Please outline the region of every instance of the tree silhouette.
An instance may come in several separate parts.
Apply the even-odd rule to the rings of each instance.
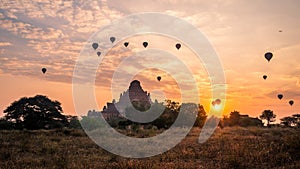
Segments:
[[[295,122],[295,118],[293,117],[285,117],[281,119],[280,119],[282,124],[285,126],[292,126]]]
[[[299,129],[300,125],[300,114],[295,114],[291,116],[295,119],[294,122],[297,126]]]
[[[300,127],[300,114],[294,114],[294,115],[282,118],[283,119],[279,119],[281,120],[281,124],[283,124],[285,126],[296,127]]]
[[[265,120],[267,120],[267,126],[270,127],[270,122],[274,122],[276,117],[276,115],[272,112],[274,111],[268,110],[264,110],[260,116],[260,119]]]
[[[207,115],[203,106],[199,104],[198,105],[198,109],[197,116],[194,126],[201,127],[203,127],[206,119],[207,119]]]
[[[234,126],[239,125],[240,117],[240,115],[241,117],[240,112],[236,111],[234,111],[230,113],[229,120],[230,126]]]
[[[161,103],[155,103],[159,106],[164,106],[164,110],[162,114],[156,119],[149,124],[151,124],[155,126],[160,129],[162,128],[167,129],[174,123],[179,113],[180,105],[178,102],[175,102],[170,100],[166,100],[166,105],[161,105]]]
[[[40,95],[36,95],[35,97],[24,97],[14,102],[5,110],[4,109],[4,114],[6,114],[4,118],[8,121],[14,123],[17,128],[20,129],[24,128],[29,129],[42,129],[59,128],[65,126],[68,122],[66,116],[62,115],[63,111],[60,102],[56,101],[51,101],[48,97]]]
[[[179,111],[180,107],[180,103],[178,102],[172,101],[168,99],[167,101],[166,99],[166,106],[165,104],[166,108],[167,108],[173,111]]]
[[[101,117],[96,118],[85,116],[83,116],[80,122],[82,125],[84,129],[85,130],[90,131],[98,129],[105,127],[105,126],[102,122],[101,124],[101,120],[99,118]]]
[[[172,101],[167,99],[165,104],[161,103],[158,103],[158,101],[156,101],[151,105],[153,113],[161,112],[159,111],[163,110],[163,111],[158,118],[157,118],[151,122],[147,123],[143,123],[143,125],[146,125],[155,126],[159,129],[167,129],[175,122],[180,110],[182,107],[182,105],[184,105],[185,109],[189,106],[195,107],[195,114],[189,112],[187,112],[191,114],[187,114],[183,117],[188,118],[182,121],[190,120],[197,115],[197,118],[195,123],[194,126],[202,127],[204,123],[207,116],[203,106],[189,103],[184,104],[181,104],[178,102]],[[124,128],[124,126],[131,125],[137,125],[141,123],[139,123],[133,122],[129,120],[124,120],[126,121],[121,121],[118,123],[119,127]],[[131,118],[133,118],[130,113],[131,112],[137,111],[135,107],[127,107],[125,110],[125,116]],[[139,109],[145,110],[142,106],[137,104]],[[178,123],[179,127],[180,126],[185,124]],[[151,111],[150,112],[147,113],[151,113]]]
[[[14,128],[14,124],[10,122],[5,120],[4,118],[0,118],[0,130],[12,130]]]
[[[66,127],[73,129],[82,129],[82,127],[79,120],[77,116],[73,116],[69,115],[67,116],[66,116],[68,123],[68,125]]]
[[[244,127],[255,126],[259,127],[264,125],[263,124],[262,121],[258,118],[249,117],[249,115],[241,115],[240,112],[236,111],[232,111],[229,116],[223,116],[219,124],[219,127],[224,128],[222,127],[231,126],[239,126]]]

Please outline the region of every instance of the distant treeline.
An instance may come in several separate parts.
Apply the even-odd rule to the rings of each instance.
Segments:
[[[261,119],[257,118],[250,117],[247,115],[241,115],[240,112],[236,111],[232,111],[229,116],[223,116],[223,117],[220,122],[219,125],[221,128],[231,126],[236,126],[247,127],[251,126],[262,127],[263,125],[263,123]]]
[[[5,130],[9,130],[16,129],[20,130],[24,129],[33,130],[44,129],[67,128],[81,129],[81,124],[87,130],[93,130],[103,126],[97,118],[86,116],[79,118],[75,116],[69,116],[63,115],[63,111],[60,102],[50,100],[47,96],[38,95],[34,97],[24,97],[14,102],[8,107],[4,111],[5,116],[0,119],[0,129]],[[238,111],[234,111],[220,119],[213,117],[207,118],[207,114],[201,104],[196,105],[191,103],[183,104],[169,100],[166,100],[165,104],[156,102],[151,106],[154,106],[153,110],[164,110],[159,117],[151,122],[142,124],[134,122],[120,116],[112,117],[106,120],[111,126],[117,129],[139,128],[142,127],[146,129],[168,129],[175,121],[180,111],[183,106],[190,106],[194,107],[193,113],[185,112],[188,118],[192,116],[196,116],[196,120],[194,124],[195,127],[202,127],[206,121],[217,119],[220,128],[234,126],[248,127],[253,126],[260,127],[264,126],[262,120],[266,120],[268,128],[272,126],[271,123],[275,121],[276,115],[270,110],[263,111],[259,118],[253,118],[246,115],[241,115]],[[296,114],[289,117],[281,118],[281,126],[300,127],[300,114]],[[134,106],[139,110],[144,110],[144,107],[136,107],[137,105]],[[135,111],[131,108],[127,108],[126,112]],[[127,116],[131,115],[128,112]]]

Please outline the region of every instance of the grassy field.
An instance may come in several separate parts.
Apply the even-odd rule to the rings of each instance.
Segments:
[[[263,128],[233,128],[217,129],[213,136],[209,140],[203,144],[197,144],[200,128],[194,128],[184,140],[173,149],[163,154],[154,157],[142,159],[135,159],[123,158],[112,154],[100,148],[92,141],[81,130],[67,130],[35,131],[0,131],[0,168],[6,169],[13,168],[23,169],[30,168],[55,168],[59,169],[68,168],[137,168],[210,168],[252,168],[279,168],[290,169],[300,168],[300,130],[288,128],[273,128],[269,129]]]

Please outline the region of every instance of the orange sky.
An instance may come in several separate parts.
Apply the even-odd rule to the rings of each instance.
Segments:
[[[243,0],[239,1],[225,0],[207,1],[189,0],[166,0],[160,3],[142,0],[136,1],[131,0],[123,1],[119,0],[113,1],[79,1],[75,3],[67,1],[54,1],[42,3],[31,1],[13,2],[4,0],[0,2],[0,78],[1,82],[0,113],[13,101],[25,96],[29,97],[38,94],[46,95],[52,99],[60,101],[66,114],[75,114],[72,96],[72,77],[75,63],[86,42],[94,32],[118,18],[138,12],[161,12],[182,18],[194,25],[205,35],[217,52],[223,65],[226,78],[227,98],[225,113],[235,110],[256,117],[265,109],[272,109],[279,118],[288,115],[299,113],[300,105],[300,47],[299,36],[300,1],[294,0],[283,1],[277,0],[251,1]],[[108,91],[101,88],[101,77],[107,78],[114,70],[115,58],[125,53],[112,52],[105,63],[105,71],[99,68],[96,93],[98,106],[102,107],[106,101],[110,101],[111,97]],[[197,80],[199,88],[206,88],[209,78],[201,65],[197,66],[190,65],[195,77],[202,77]],[[148,37],[149,41],[156,42],[151,44],[167,51],[175,51],[166,44],[174,44],[174,39],[166,38],[161,42],[162,37]],[[144,89],[149,91],[153,87],[159,87],[156,82],[151,83],[152,76],[139,75]],[[264,52],[273,52],[274,56],[269,64],[264,58]],[[194,57],[183,47],[181,52],[185,53],[186,59]],[[210,99],[202,100],[206,110],[209,109]],[[41,72],[41,67],[47,67],[48,71],[44,76]],[[137,44],[139,39],[131,36],[130,41]],[[281,101],[276,98],[278,93],[282,93],[284,97]],[[290,107],[287,102],[292,99],[296,103]],[[199,92],[205,97],[209,96],[209,92]],[[262,79],[263,74],[269,75],[266,81]],[[117,50],[122,44],[115,46]],[[166,74],[164,80],[169,79]]]

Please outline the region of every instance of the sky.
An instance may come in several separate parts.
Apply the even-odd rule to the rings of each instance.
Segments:
[[[74,107],[72,91],[72,78],[76,62],[91,36],[105,26],[117,20],[132,14],[147,12],[159,12],[183,19],[195,26],[204,34],[216,51],[223,66],[226,82],[226,102],[224,115],[236,110],[254,117],[258,117],[264,109],[272,109],[278,118],[299,113],[300,105],[300,33],[299,29],[300,25],[300,0],[252,0],[215,0],[211,1],[187,0],[150,0],[103,0],[99,1],[91,0],[52,0],[45,2],[41,0],[0,0],[0,7],[0,103],[0,117],[5,108],[15,101],[22,97],[29,97],[42,94],[61,102],[65,114],[76,114]],[[123,50],[122,42],[116,45],[103,59],[97,71],[95,93],[99,107],[103,107],[107,101],[111,101],[112,95],[109,90],[114,72],[123,69],[118,67],[123,59],[142,48],[139,42],[146,38],[149,42],[149,48],[160,48],[166,52],[177,53],[176,49],[169,47],[175,44],[176,40],[169,37],[142,35],[128,38],[131,49]],[[141,83],[143,88],[155,94],[155,88],[165,92],[166,97],[176,100],[181,96],[175,76],[184,77],[180,72],[174,74],[147,69],[140,72],[136,77]],[[210,79],[203,65],[193,63],[193,54],[183,44],[181,54],[175,55],[189,67],[196,80],[202,99],[200,99],[206,110],[210,108],[211,99],[210,88]],[[177,62],[165,58],[160,61],[171,68],[177,68]],[[269,63],[264,57],[265,52],[272,52],[274,56]],[[122,84],[118,91],[126,90],[129,84]],[[285,95],[281,101],[276,97],[279,92]],[[162,80],[159,84],[156,79],[157,74],[162,75]],[[295,100],[293,107],[288,104],[289,100]],[[47,67],[47,71],[44,75],[40,69]],[[267,81],[261,77],[268,74]],[[130,62],[139,63],[139,58]],[[132,69],[138,69],[131,63]],[[131,68],[122,65],[126,70]]]

